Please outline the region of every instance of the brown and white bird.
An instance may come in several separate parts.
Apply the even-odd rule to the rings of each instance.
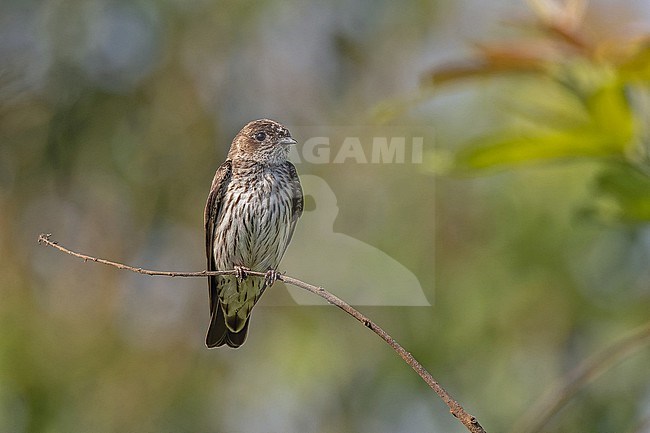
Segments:
[[[267,118],[250,122],[237,134],[232,143],[226,161],[217,169],[206,204],[204,216],[206,240],[207,267],[208,271],[236,269],[238,275],[209,276],[209,293],[211,320],[205,343],[209,348],[227,345],[234,348],[241,346],[246,338],[251,310],[263,293],[277,278],[276,270],[293,234],[296,223],[303,211],[303,193],[295,167],[288,159],[290,146],[297,144],[286,127]],[[266,277],[245,275],[249,271],[266,272]]]

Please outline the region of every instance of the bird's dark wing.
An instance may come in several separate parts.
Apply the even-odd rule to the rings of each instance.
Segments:
[[[206,251],[207,263],[207,270],[212,271],[216,270],[214,255],[214,234],[223,202],[223,198],[228,185],[231,181],[232,169],[232,165],[230,160],[226,160],[217,170],[214,177],[206,204],[204,215]],[[213,315],[218,304],[218,297],[216,292],[217,280],[216,275],[208,277],[209,283],[209,291],[210,313]]]
[[[303,192],[295,166],[290,161],[285,163],[289,174],[292,193],[291,214],[289,235],[284,249],[289,245],[295,229],[297,221],[303,213],[304,199]]]

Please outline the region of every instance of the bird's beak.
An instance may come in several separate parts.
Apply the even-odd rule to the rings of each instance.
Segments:
[[[293,145],[297,144],[297,141],[293,138],[290,136],[286,137],[284,137],[280,139],[279,144],[289,145]]]

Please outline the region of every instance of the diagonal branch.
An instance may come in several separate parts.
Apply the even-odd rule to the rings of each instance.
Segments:
[[[650,322],[633,331],[632,333],[585,360],[564,376],[537,401],[512,428],[511,433],[540,433],[557,412],[579,391],[620,361],[626,358],[650,342]]]
[[[445,403],[449,408],[451,413],[472,433],[486,433],[475,417],[466,412],[462,406],[455,400],[448,393],[415,358],[387,333],[367,317],[336,296],[323,289],[286,275],[277,275],[279,280],[303,289],[321,297],[331,304],[341,309],[371,330],[386,342],[429,386]],[[39,244],[43,244],[85,261],[91,261],[146,275],[176,277],[204,277],[214,275],[234,275],[236,270],[216,271],[184,272],[156,271],[135,267],[78,253],[61,246],[57,242],[50,239],[51,234],[41,234],[38,238]],[[248,275],[259,276],[266,276],[263,272],[246,271]]]

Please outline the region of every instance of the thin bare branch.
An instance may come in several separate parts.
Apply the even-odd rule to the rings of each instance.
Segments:
[[[472,433],[486,433],[476,418],[465,411],[463,407],[455,400],[449,394],[416,359],[379,326],[361,313],[339,298],[320,287],[315,286],[286,275],[279,275],[278,279],[286,283],[308,291],[324,299],[329,303],[336,306],[354,318],[372,331],[385,341],[430,387],[445,403],[449,408],[451,413]],[[68,249],[51,240],[51,234],[41,234],[38,238],[39,244],[43,244],[85,261],[91,261],[146,275],[174,277],[204,277],[212,275],[235,275],[235,270],[220,271],[178,272],[148,270],[78,253]],[[263,272],[246,271],[248,275],[259,276],[266,276]]]
[[[149,270],[132,266],[104,259],[90,256],[72,251],[58,244],[58,242],[51,240],[51,234],[40,234],[38,238],[38,243],[52,247],[72,256],[84,260],[85,262],[90,261],[115,267],[119,269],[127,270],[138,273],[151,276],[184,277],[203,277],[217,275],[234,275],[236,271],[217,271],[183,272],[165,271]],[[254,275],[259,274],[264,277],[264,273],[247,272],[247,274]]]
[[[537,433],[541,432],[554,415],[581,389],[582,389],[620,361],[626,358],[650,342],[650,323],[647,323],[605,349],[584,361],[559,380],[557,384],[546,392],[511,429],[511,433]]]

